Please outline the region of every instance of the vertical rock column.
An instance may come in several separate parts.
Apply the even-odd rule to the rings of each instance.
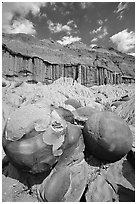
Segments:
[[[10,53],[9,58],[9,75],[13,75],[14,73],[14,58]]]
[[[119,80],[120,85],[122,82],[122,75],[120,73]]]
[[[101,72],[102,70],[102,85],[104,85],[104,68],[102,68]]]
[[[4,75],[8,74],[9,68],[9,53],[7,50],[3,55],[2,67],[2,71],[4,74]]]
[[[100,85],[102,85],[102,68],[100,66]]]
[[[60,77],[60,69],[59,65],[56,65],[56,79],[59,79]]]
[[[78,65],[78,81],[81,85],[81,65]]]
[[[33,64],[34,62],[33,69],[33,80],[36,81],[36,75],[37,63],[37,59],[35,58],[33,58]]]
[[[40,61],[41,69],[41,76],[42,84],[44,82],[45,76],[45,67],[43,61],[43,60]]]
[[[37,80],[38,82],[42,82],[42,70],[41,63],[41,59],[37,58]]]
[[[63,64],[62,63],[61,68],[62,72],[61,70],[62,75],[61,75],[64,79],[65,73],[65,69]]]
[[[72,68],[73,74],[73,82],[75,80],[76,76],[76,68],[73,64]]]
[[[116,72],[114,72],[114,79],[113,84],[116,84]]]
[[[97,85],[99,85],[99,69],[97,67],[96,72],[96,77]]]
[[[108,71],[108,77],[109,85],[111,82],[111,74],[109,69]]]
[[[98,81],[99,85],[101,85],[100,72],[100,68],[98,66],[98,74],[99,78],[98,76]]]
[[[40,59],[36,58],[34,60],[34,80],[38,82],[39,80],[39,60]]]
[[[18,71],[17,62],[17,56],[15,54],[14,59],[14,72],[16,75]]]
[[[20,67],[19,66],[19,71],[23,71],[24,67],[24,61],[22,55],[19,59],[19,63]]]
[[[49,77],[48,78],[50,79],[49,83],[52,83],[53,82],[53,78],[54,68],[52,64],[48,67],[50,68],[49,71]]]
[[[52,83],[55,79],[55,66],[53,65],[51,65],[51,73]]]
[[[114,73],[110,72],[110,83],[112,86],[113,82],[113,74]]]
[[[104,69],[104,80],[105,84],[108,84],[108,80],[107,69]]]
[[[81,66],[81,83],[83,86],[84,82],[84,68],[82,64]]]
[[[87,83],[87,66],[85,64],[84,69],[84,77],[85,75],[84,80],[84,84],[86,87]]]
[[[32,58],[29,58],[28,61],[28,69],[29,73],[27,77],[27,80],[32,80],[33,78],[33,73],[32,75],[33,71],[33,65],[34,65],[32,61]]]
[[[33,67],[32,58],[29,58],[28,61],[28,71],[32,73]]]

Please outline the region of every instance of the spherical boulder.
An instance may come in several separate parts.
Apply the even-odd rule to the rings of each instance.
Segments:
[[[105,112],[98,112],[93,114],[86,122],[83,130],[83,134],[86,148],[88,152],[97,158],[104,161],[113,162],[119,160],[129,152],[132,147],[133,138],[129,127],[125,121],[117,115],[113,113],[108,111],[103,111]]]
[[[48,106],[44,106],[43,104],[38,103],[36,104],[31,104],[21,107],[11,114],[6,123],[3,132],[3,136],[2,140],[3,148],[11,163],[16,167],[20,169],[34,174],[46,171],[51,171],[52,168],[61,156],[61,160],[70,154],[75,149],[80,137],[82,133],[80,128],[66,121],[69,120],[70,112],[72,117],[74,115],[69,111],[64,110],[62,107],[57,108],[52,108]]]
[[[74,107],[76,109],[82,106],[80,102],[75,99],[71,98],[67,99],[64,103],[67,105],[70,105]]]
[[[51,112],[50,108],[41,107],[40,105],[29,104],[29,105],[20,108],[13,112],[10,117],[6,124],[3,132],[3,136],[2,140],[3,148],[11,163],[18,168],[32,173],[39,173],[45,171],[49,171],[51,168],[57,161],[58,156],[63,153],[57,149],[61,146],[65,139],[65,130],[67,126],[65,121],[57,114]]]

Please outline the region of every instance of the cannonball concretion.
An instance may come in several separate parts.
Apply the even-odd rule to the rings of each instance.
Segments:
[[[70,105],[74,107],[76,109],[82,106],[80,102],[75,99],[71,98],[67,99],[64,103],[67,105]]]
[[[98,112],[91,115],[86,122],[83,130],[83,134],[86,150],[95,157],[101,160],[110,162],[114,162],[121,159],[124,156],[129,152],[132,146],[133,139],[132,134],[129,127],[125,121],[117,115],[114,113],[107,111],[103,111],[105,112]]]
[[[73,145],[73,142],[77,143],[82,132],[77,130],[75,134],[78,134],[78,137],[73,138],[73,128],[69,128],[69,134],[66,134],[68,128],[67,121],[69,117],[68,112],[66,117],[66,110],[60,107],[55,109],[48,106],[44,106],[40,104],[30,104],[17,109],[11,114],[6,123],[3,133],[3,137],[2,141],[3,145],[3,148],[11,163],[18,168],[32,173],[39,173],[45,171],[49,171],[63,153],[65,151],[65,147]],[[71,134],[71,140],[69,139]],[[65,116],[67,119],[65,120]]]

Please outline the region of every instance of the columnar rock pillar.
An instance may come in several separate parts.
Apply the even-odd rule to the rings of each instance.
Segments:
[[[102,68],[102,83],[104,86],[104,68]]]
[[[14,58],[10,53],[9,58],[9,74],[12,75],[14,74]]]
[[[57,78],[56,79],[60,78],[60,69],[59,65],[56,65],[56,76]]]
[[[113,84],[116,84],[116,72],[114,72],[114,75]]]
[[[122,75],[120,73],[119,80],[120,85],[122,82]]]
[[[81,77],[82,73],[80,72],[82,72],[82,68],[81,65],[78,65],[78,81],[81,85]]]
[[[65,75],[65,74],[64,70],[65,72],[64,67],[64,65],[62,63],[61,68],[62,71],[61,72],[62,74],[63,79]]]
[[[4,74],[8,74],[9,64],[9,52],[6,51],[3,55],[2,67],[3,71]]]
[[[99,84],[99,69],[97,67],[96,72],[96,80],[98,86]]]
[[[16,75],[18,71],[17,62],[17,56],[15,54],[14,59],[14,69]]]
[[[107,73],[107,69],[104,69],[104,83],[107,84],[108,84],[108,78]]]
[[[110,72],[110,84],[113,84],[113,74],[114,73]]]
[[[85,64],[84,69],[84,76],[85,74],[84,84],[86,87],[87,83],[87,66]]]
[[[51,64],[49,67],[49,74],[48,78],[50,79],[50,83],[54,82],[53,81],[53,77],[52,79],[53,73],[53,66]]]

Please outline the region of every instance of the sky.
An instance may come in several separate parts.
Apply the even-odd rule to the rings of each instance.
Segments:
[[[61,44],[65,45],[70,44],[76,42],[81,42],[91,47],[98,46],[109,47],[113,47],[117,49],[122,52],[134,54],[135,52],[135,2],[122,2],[118,1],[112,2],[59,2],[43,2],[4,2],[2,5],[2,32],[11,34],[18,33],[24,33],[35,36],[40,39],[51,39]]]

